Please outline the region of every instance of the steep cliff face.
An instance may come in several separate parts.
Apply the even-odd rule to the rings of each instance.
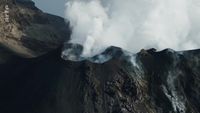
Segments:
[[[0,44],[7,48],[8,48],[13,52],[25,57],[35,57],[45,53],[62,45],[64,41],[69,39],[70,32],[68,28],[68,26],[65,22],[63,18],[52,15],[45,13],[42,12],[42,11],[35,7],[34,3],[30,0],[1,0],[0,3],[0,38]]]
[[[11,113],[15,112],[26,113],[199,113],[200,111],[200,87],[199,83],[200,77],[200,50],[181,52],[176,52],[168,49],[160,52],[155,52],[154,50],[142,51],[136,55],[135,54],[132,60],[123,51],[113,47],[109,51],[114,56],[108,61],[104,63],[93,63],[90,61],[73,62],[64,60],[60,57],[61,51],[59,50],[54,51],[38,58],[30,59],[26,59],[13,56],[11,61],[0,65],[0,74],[1,72],[0,87],[1,91],[0,96],[0,112],[5,113]]]

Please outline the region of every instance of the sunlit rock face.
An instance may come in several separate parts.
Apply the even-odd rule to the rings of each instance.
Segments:
[[[61,46],[63,42],[68,40],[70,36],[70,31],[68,25],[64,20],[63,18],[49,14],[43,12],[36,7],[35,6],[33,1],[29,0],[1,0],[0,3],[0,11],[4,11],[6,6],[9,11],[8,13],[7,11],[9,18],[6,22],[5,19],[5,15],[4,13],[0,13],[0,45],[1,45],[9,49],[14,53],[15,53],[24,57],[35,57],[41,55]]]
[[[95,55],[93,58],[74,61],[67,60],[60,57],[63,50],[59,49],[40,57],[33,59],[26,59],[13,56],[11,60],[6,63],[1,63],[0,68],[1,77],[0,82],[1,83],[0,88],[2,92],[0,94],[0,112],[5,113],[11,113],[15,112],[26,113],[49,113],[53,112],[58,113],[140,113],[138,112],[146,113],[150,112],[155,113],[199,113],[200,97],[200,80],[200,50],[178,52],[168,49],[158,52],[154,49],[144,50],[134,55],[123,51],[121,48],[111,47],[103,52],[101,58],[95,58]],[[99,60],[106,55],[110,57],[105,61],[101,61]]]

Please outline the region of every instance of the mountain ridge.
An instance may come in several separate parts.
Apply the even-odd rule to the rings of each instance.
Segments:
[[[3,12],[5,12],[5,6],[8,6],[8,11],[6,11],[8,13],[9,21],[10,22],[6,22],[4,13],[0,13],[0,34],[1,38],[0,40],[0,44],[12,51],[14,53],[20,55],[24,57],[36,57],[56,48],[60,47],[63,43],[65,41],[69,40],[70,35],[70,31],[69,26],[65,21],[64,19],[58,16],[53,15],[49,14],[43,12],[35,6],[33,1],[29,0],[7,0],[7,2],[5,1],[1,1],[0,10]]]
[[[35,7],[33,2],[29,0],[8,0],[7,4],[10,6],[11,12],[10,16],[11,20],[8,25],[12,28],[10,32],[5,29],[7,25],[3,19],[4,15],[0,15],[0,74],[0,112],[3,113],[200,113],[200,107],[200,49],[188,51],[175,51],[171,49],[162,50],[157,52],[155,49],[143,50],[134,54],[117,47],[113,47],[108,48],[100,54],[90,58],[82,58],[81,55],[83,49],[81,45],[65,44],[62,43],[70,38],[70,31],[69,26],[65,24],[64,19],[45,13]],[[1,1],[0,9],[3,10],[6,3]]]
[[[178,113],[199,113],[199,101],[197,101],[200,97],[198,88],[200,87],[198,83],[199,79],[200,50],[190,51],[186,51],[178,54],[174,51],[165,50],[160,52],[142,52],[138,53],[136,60],[138,65],[134,66],[132,63],[127,61],[126,57],[120,58],[113,58],[106,62],[100,64],[85,60],[86,61],[73,62],[64,60],[60,57],[62,49],[61,48],[40,57],[31,59],[17,57],[9,62],[0,65],[1,81],[1,88],[3,93],[0,94],[1,99],[0,106],[6,106],[0,109],[1,112],[10,113],[15,112],[28,113],[32,113],[36,112],[41,113],[64,113],[68,112],[73,113],[108,113],[136,113],[140,112],[167,113],[173,112]],[[6,109],[8,105],[13,109]],[[27,109],[23,109],[25,105]]]

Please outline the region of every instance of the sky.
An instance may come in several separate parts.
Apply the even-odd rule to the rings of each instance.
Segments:
[[[40,9],[45,12],[49,12],[48,13],[64,17],[65,2],[67,0],[31,0],[34,1],[36,6]]]

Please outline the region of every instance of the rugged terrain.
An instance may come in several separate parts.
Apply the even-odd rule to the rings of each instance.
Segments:
[[[45,13],[42,12],[42,11],[35,7],[34,3],[30,0],[1,0],[0,3],[0,38],[1,36],[0,41],[1,46],[8,48],[13,52],[18,54],[24,57],[35,57],[45,53],[60,46],[63,42],[64,41],[69,39],[70,32],[68,28],[68,26],[65,22],[63,18]],[[9,17],[9,22],[5,22],[5,15],[6,5],[8,6],[7,13]]]
[[[141,50],[138,54],[133,54],[116,47],[111,47],[105,50],[102,54],[86,59],[78,57],[82,51],[82,47],[78,45],[66,45],[62,46],[64,41],[69,39],[70,32],[68,25],[64,24],[64,19],[44,13],[35,7],[33,2],[29,0],[10,0],[6,1],[0,1],[0,10],[4,10],[4,4],[10,5],[10,23],[4,22],[4,14],[2,13],[0,19],[0,96],[0,113],[200,113],[200,50],[195,50],[179,52],[168,49],[158,52],[154,49],[146,50]]]
[[[199,86],[200,78],[200,50],[181,52],[177,52],[170,50],[165,50],[160,52],[156,52],[152,50],[146,51],[144,50],[137,54],[135,58],[135,63],[131,62],[130,56],[124,56],[124,52],[120,49],[112,47],[109,51],[115,56],[119,57],[113,57],[107,62],[100,64],[85,60],[86,61],[75,62],[63,60],[60,56],[61,54],[61,49],[58,49],[47,54],[37,58],[27,59],[15,56],[9,62],[0,64],[0,74],[1,72],[0,87],[1,91],[0,96],[0,112],[5,113],[87,113],[200,113],[200,84]]]

